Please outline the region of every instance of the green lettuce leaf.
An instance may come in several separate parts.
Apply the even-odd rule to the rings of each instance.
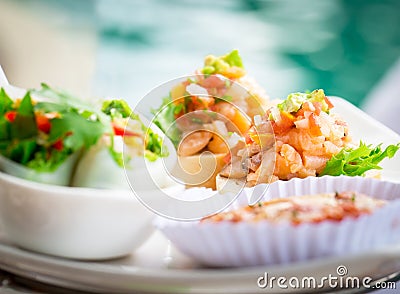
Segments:
[[[323,171],[318,176],[328,175],[337,176],[341,175],[354,176],[363,176],[366,171],[374,169],[382,169],[378,164],[385,158],[392,158],[400,148],[400,143],[395,145],[390,145],[383,150],[381,144],[375,147],[373,147],[362,142],[360,142],[360,146],[357,148],[344,148],[337,154],[328,161]]]

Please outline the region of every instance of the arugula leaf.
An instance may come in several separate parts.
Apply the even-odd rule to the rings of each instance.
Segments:
[[[9,137],[10,131],[10,124],[4,117],[0,117],[0,141],[4,140],[8,140],[10,136]],[[0,150],[2,149],[0,146]]]
[[[0,116],[2,116],[8,111],[12,109],[13,101],[7,94],[4,89],[5,88],[1,88],[0,91]]]
[[[37,90],[31,90],[32,94],[37,95],[41,97],[47,98],[52,102],[54,103],[67,105],[71,107],[78,108],[86,109],[91,108],[90,104],[85,102],[77,97],[63,90],[50,87],[50,86],[44,83],[41,83],[41,89]]]
[[[85,116],[83,117],[88,118],[93,115],[105,125],[107,125],[108,120],[107,116],[98,109],[96,109],[89,103],[65,91],[58,89],[53,88],[44,83],[41,83],[42,88],[38,90],[31,90],[32,94],[38,95],[38,96],[50,99],[51,102],[41,102],[36,105],[37,109],[41,108],[48,112],[55,111],[63,111],[58,109],[63,109],[68,112],[71,109],[79,110],[80,115]]]
[[[23,115],[29,116],[34,115],[34,111],[32,101],[32,100],[29,90],[21,101],[17,110],[17,113]]]
[[[364,175],[366,171],[373,169],[382,169],[378,164],[385,158],[392,158],[400,148],[400,143],[395,145],[390,145],[383,151],[381,147],[381,144],[373,148],[373,147],[362,142],[360,142],[360,146],[357,148],[344,148],[337,154],[328,161],[323,171],[318,176],[328,175],[337,176],[341,175],[356,176],[360,176]]]
[[[65,104],[61,104],[52,102],[38,102],[35,106],[35,110],[41,111],[44,112],[68,112],[72,107]]]
[[[25,96],[19,104],[19,108],[15,110],[16,116],[12,123],[6,120],[3,115],[0,119],[0,132],[1,130],[0,138],[1,142],[0,147],[0,153],[4,156],[18,163],[25,164],[32,158],[36,148],[36,139],[37,131],[35,117],[33,109],[32,100],[28,91]],[[12,106],[14,103],[4,91],[4,89],[2,89],[0,94],[2,101],[7,104],[7,108],[2,108],[7,111],[13,110]]]
[[[30,94],[28,91],[25,96],[20,103],[19,108],[16,110],[17,114],[15,120],[10,125],[10,134],[11,138],[20,140],[24,139],[31,138],[37,135],[37,129],[34,111]]]
[[[10,148],[7,149],[9,149],[8,153],[9,153],[7,157],[16,162],[20,163],[24,165],[30,160],[35,152],[36,146],[36,140],[34,139],[29,139],[31,140],[27,140],[21,141],[16,144]]]

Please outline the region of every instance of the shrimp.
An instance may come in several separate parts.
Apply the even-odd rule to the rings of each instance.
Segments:
[[[291,173],[295,173],[302,169],[303,166],[302,159],[299,153],[292,146],[288,144],[283,144],[281,150],[281,155],[285,158],[289,165]]]
[[[183,156],[188,156],[193,155],[199,152],[207,146],[211,139],[213,135],[213,134],[207,131],[198,131],[191,133],[185,137],[183,139],[179,144],[178,149],[178,155]]]
[[[208,144],[207,146],[210,151],[215,154],[222,153],[227,153],[229,152],[229,148],[226,141],[218,135],[216,134],[214,134],[212,139]]]
[[[303,159],[304,165],[306,168],[314,170],[318,173],[322,172],[326,164],[326,163],[329,159],[329,157],[325,156],[320,156],[310,155],[303,153]]]
[[[245,177],[248,173],[248,168],[243,165],[242,162],[241,158],[236,156],[233,156],[230,164],[225,166],[222,170],[221,169],[220,175],[224,177],[239,179]]]
[[[225,117],[226,117],[227,121],[234,124],[237,127],[231,131],[238,131],[241,133],[245,133],[249,129],[251,125],[251,121],[249,117],[243,113],[238,109],[230,103],[226,102],[220,102],[216,104],[211,109],[218,113],[219,113]]]

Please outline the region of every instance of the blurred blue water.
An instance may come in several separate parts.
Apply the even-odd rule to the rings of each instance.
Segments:
[[[370,89],[400,55],[400,1],[379,1],[200,1],[99,1],[95,2],[101,44],[98,54],[98,68],[95,81],[99,93],[119,94],[123,96],[141,95],[166,79],[189,73],[201,65],[202,57],[209,53],[222,54],[232,48],[238,48],[242,54],[248,71],[255,76],[273,97],[284,96],[290,92],[322,87],[330,94],[344,97],[359,105]]]
[[[219,0],[188,1],[182,0],[165,1],[155,0],[142,1],[138,0],[90,0],[82,1],[18,0],[21,4],[28,7],[40,14],[43,7],[51,7],[58,11],[56,19],[48,18],[49,24],[71,31],[78,30],[85,25],[93,26],[97,38],[95,70],[92,82],[93,93],[100,96],[120,96],[134,102],[160,83],[179,76],[191,73],[202,64],[203,57],[209,53],[222,54],[234,48],[240,49],[247,71],[257,79],[272,97],[285,97],[289,92],[324,88],[328,94],[341,96],[360,106],[365,97],[391,66],[400,56],[400,0],[312,0],[292,1],[288,0],[274,1],[241,0],[235,1]]]

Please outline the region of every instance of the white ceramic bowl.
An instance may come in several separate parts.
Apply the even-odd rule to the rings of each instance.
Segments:
[[[57,186],[38,183],[18,178],[4,173],[0,173],[0,220],[10,241],[21,247],[34,251],[57,256],[79,259],[106,259],[125,255],[141,245],[153,233],[153,213],[141,204],[130,190],[122,191]],[[151,198],[151,191],[146,191],[149,195]]]

